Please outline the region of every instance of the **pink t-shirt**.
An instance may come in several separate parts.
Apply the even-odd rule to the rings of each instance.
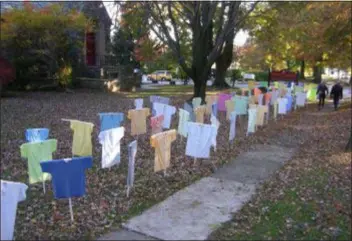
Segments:
[[[218,110],[221,111],[226,111],[225,101],[228,100],[230,100],[232,97],[232,95],[224,93],[220,93],[218,96]]]
[[[164,119],[164,115],[157,115],[159,116],[155,116],[151,117],[151,124],[150,122],[152,129],[152,134],[156,134],[157,133],[162,132],[162,126]]]

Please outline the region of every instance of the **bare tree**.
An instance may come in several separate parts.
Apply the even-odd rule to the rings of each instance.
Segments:
[[[159,40],[168,45],[178,59],[178,62],[187,75],[192,78],[194,85],[193,97],[201,97],[204,102],[205,97],[206,84],[210,71],[211,67],[222,52],[226,42],[233,36],[234,32],[243,22],[255,7],[258,2],[243,2],[239,1],[233,2],[228,1],[224,2],[206,1],[208,2],[143,2],[141,3],[149,15],[149,26]],[[186,61],[181,50],[180,37],[188,33],[189,30],[191,35],[192,48],[191,61]],[[215,21],[218,27],[217,29],[212,29]],[[183,28],[184,24],[189,28]]]

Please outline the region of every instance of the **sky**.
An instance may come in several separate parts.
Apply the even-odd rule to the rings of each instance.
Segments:
[[[248,37],[248,33],[244,31],[240,30],[237,34],[234,40],[234,44],[237,46],[242,46],[245,44],[246,40]],[[114,2],[108,1],[103,1],[106,8],[109,14],[110,18],[113,18],[113,16],[116,16],[116,7],[114,6]]]

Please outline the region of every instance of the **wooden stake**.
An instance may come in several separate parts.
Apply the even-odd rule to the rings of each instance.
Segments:
[[[73,213],[72,206],[72,202],[70,197],[69,200],[69,205],[71,220],[71,222],[74,222]]]
[[[126,193],[127,197],[129,197],[130,187],[128,185],[127,188]]]
[[[42,182],[43,188],[44,195],[46,193],[45,182],[44,178]]]

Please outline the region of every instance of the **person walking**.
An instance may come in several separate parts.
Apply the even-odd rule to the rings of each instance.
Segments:
[[[317,93],[319,100],[318,108],[319,110],[324,107],[326,95],[328,95],[328,89],[324,82],[321,82],[318,87],[317,89]]]
[[[339,100],[343,98],[343,88],[339,82],[337,82],[332,88],[330,95],[330,99],[331,97],[333,100],[335,110],[339,109],[338,108],[339,102]]]

